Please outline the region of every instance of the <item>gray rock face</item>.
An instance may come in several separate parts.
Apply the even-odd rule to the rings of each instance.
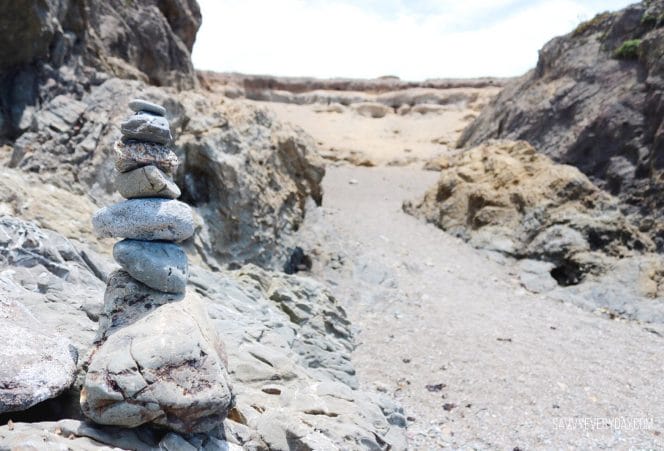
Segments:
[[[128,238],[136,240],[149,240],[182,241],[192,236],[194,232],[194,224],[191,209],[188,205],[178,201],[154,198],[156,199],[130,199],[114,205],[102,208],[93,216],[92,221],[95,232],[99,237],[115,237]]]
[[[152,142],[160,144],[168,144],[172,139],[169,123],[163,116],[159,116],[148,113],[140,112],[131,116],[121,124],[121,132],[126,139],[132,139],[142,141]]]
[[[137,112],[146,112],[154,114],[160,116],[166,116],[166,109],[160,105],[141,99],[134,99],[129,102],[128,106],[131,110]]]
[[[40,402],[58,395],[73,383],[76,375],[77,353],[76,348],[66,339],[50,332],[21,304],[15,301],[5,299],[0,296],[0,366],[0,413],[24,410]]]
[[[167,427],[181,433],[207,432],[220,424],[234,400],[230,390],[223,349],[216,333],[208,324],[205,313],[198,297],[192,294],[183,301],[162,306],[136,322],[114,333],[98,348],[89,366],[81,394],[81,407],[86,416],[100,424],[134,427],[149,423]]]
[[[224,424],[228,441],[252,449],[267,449],[268,443],[277,444],[290,436],[294,447],[317,444],[313,449],[321,449],[321,444],[333,449],[380,449],[388,444],[394,449],[404,449],[403,411],[385,396],[372,394],[359,389],[350,357],[354,344],[350,325],[342,308],[322,285],[310,279],[269,272],[250,265],[239,271],[210,272],[192,264],[191,288],[201,295],[213,329],[227,345],[230,372],[237,395],[235,407]],[[93,342],[97,328],[97,317],[89,312],[105,299],[106,305],[99,316],[100,343],[155,311],[156,305],[177,304],[183,296],[157,292],[134,280],[123,270],[111,274],[106,297],[103,282],[95,276],[96,268],[109,266],[112,259],[99,256],[100,262],[91,255],[81,258],[82,253],[60,235],[11,218],[1,218],[0,224],[0,298],[14,300],[26,305],[46,328],[56,331],[76,345],[81,356],[85,356]],[[66,420],[41,427],[16,423],[14,429],[0,426],[0,448],[9,447],[32,430],[34,439],[49,431],[46,444],[61,443],[56,437],[79,436],[66,444],[72,448],[89,440],[128,449],[139,449],[135,440],[152,436],[144,429],[109,429]],[[205,434],[200,439],[186,438],[192,445],[199,447],[214,434]],[[155,449],[160,438],[148,445]],[[639,306],[653,304],[647,298]],[[63,433],[59,436],[54,431],[59,427]],[[130,306],[125,305],[124,298],[130,299]]]
[[[154,289],[168,293],[184,293],[189,275],[187,256],[182,248],[176,244],[165,242],[161,242],[130,240],[124,240],[114,244],[113,255],[116,261],[135,279]]]
[[[119,329],[134,323],[162,305],[183,300],[185,295],[161,292],[151,288],[138,281],[122,270],[115,270],[109,277],[104,297],[104,305],[99,318],[97,336],[95,341],[99,342],[105,340],[107,336]]]
[[[131,171],[138,168],[150,165],[154,165],[164,172],[169,175],[173,175],[179,164],[179,160],[173,151],[169,148],[161,144],[147,142],[131,141],[116,141],[114,148],[116,156],[115,168],[121,173]]]
[[[123,173],[117,173],[115,181],[115,185],[119,193],[126,199],[154,197],[175,199],[181,196],[181,191],[175,183],[159,169],[155,166],[146,166]]]

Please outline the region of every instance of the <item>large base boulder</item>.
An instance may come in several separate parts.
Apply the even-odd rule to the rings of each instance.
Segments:
[[[225,354],[217,333],[210,326],[198,296],[191,294],[183,300],[163,305],[150,314],[110,335],[93,354],[81,393],[81,406],[84,414],[97,423],[116,426],[133,427],[148,424],[167,427],[180,433],[206,432],[220,425],[233,402],[226,367]]]

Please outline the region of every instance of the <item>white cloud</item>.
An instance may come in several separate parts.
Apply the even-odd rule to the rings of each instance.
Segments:
[[[378,1],[268,0],[199,0],[203,14],[203,25],[197,37],[193,55],[194,66],[201,69],[277,75],[330,77],[339,76],[365,78],[391,74],[412,80],[441,77],[505,76],[520,75],[536,63],[538,49],[552,37],[570,31],[580,20],[589,18],[604,8],[620,8],[629,2],[622,0],[603,1],[559,0],[467,0],[463,1],[401,0]]]

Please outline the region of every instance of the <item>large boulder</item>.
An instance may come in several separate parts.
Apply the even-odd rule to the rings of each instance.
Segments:
[[[0,341],[3,345],[0,350],[0,413],[24,410],[42,401],[55,397],[73,384],[76,375],[77,353],[75,347],[66,339],[50,332],[21,304],[13,300],[0,299]]]
[[[596,187],[588,178],[573,166],[557,164],[524,141],[490,141],[451,157],[442,157],[434,164],[441,169],[440,180],[419,200],[404,203],[404,209],[471,243],[475,247],[522,260],[520,273],[523,284],[533,291],[550,291],[562,287],[572,287],[584,282],[583,287],[567,290],[556,296],[587,306],[609,308],[628,317],[660,322],[664,319],[664,304],[651,302],[653,298],[664,298],[662,273],[664,258],[656,254],[647,254],[655,249],[654,243],[621,213],[618,199]],[[623,259],[631,263],[622,265]]]
[[[147,424],[162,426],[184,434],[207,432],[219,426],[233,402],[226,368],[225,353],[217,332],[211,328],[198,296],[190,294],[183,300],[163,305],[141,319],[113,333],[94,351],[81,392],[82,412],[96,423],[128,427],[135,427]],[[141,310],[145,304],[139,303],[133,307]]]
[[[621,199],[629,212],[639,213],[644,216],[641,227],[655,237],[660,249],[664,247],[664,227],[658,219],[664,212],[664,203],[660,194],[664,186],[664,22],[664,0],[652,0],[634,4],[616,13],[604,13],[580,25],[572,33],[552,39],[541,50],[536,68],[508,85],[463,133],[458,142],[458,146],[474,146],[489,138],[524,139],[556,161],[576,166],[596,183]]]

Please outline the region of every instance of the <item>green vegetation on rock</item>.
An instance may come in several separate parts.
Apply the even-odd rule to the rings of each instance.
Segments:
[[[641,42],[641,39],[631,39],[625,41],[618,47],[614,53],[614,57],[620,59],[634,59],[638,58],[638,53]]]

